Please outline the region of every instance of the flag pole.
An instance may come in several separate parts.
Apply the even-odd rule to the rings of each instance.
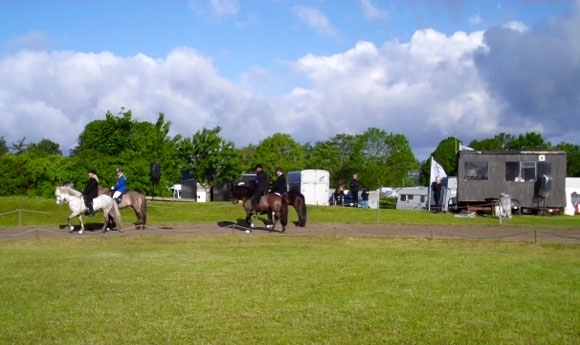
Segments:
[[[428,212],[430,212],[431,198],[431,183],[433,164],[433,156],[431,156],[430,170],[428,186],[428,198],[427,202],[428,206]]]

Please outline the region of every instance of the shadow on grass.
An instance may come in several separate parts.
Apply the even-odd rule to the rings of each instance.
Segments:
[[[269,232],[282,233],[282,230],[270,229],[266,228],[267,221],[268,221],[267,217],[253,217],[258,220],[254,222],[257,227],[251,228],[246,222],[245,218],[237,218],[236,222],[228,221],[221,221],[217,222],[217,226],[224,228],[232,228],[238,231],[245,232],[246,230],[257,231],[255,230]],[[277,227],[281,226],[278,221]],[[262,223],[258,224],[255,223]]]

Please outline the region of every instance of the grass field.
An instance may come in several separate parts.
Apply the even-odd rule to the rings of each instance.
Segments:
[[[235,236],[194,236],[188,237],[149,236],[139,237],[50,239],[0,242],[0,322],[3,328],[0,337],[1,344],[578,344],[580,340],[580,246],[567,244],[539,244],[483,241],[460,241],[335,237]]]
[[[580,248],[579,244],[511,242],[483,240],[408,239],[381,237],[325,236],[226,236],[212,235],[152,236],[47,238],[0,241],[0,344],[580,344]],[[442,214],[388,210],[369,210],[329,207],[310,207],[308,222],[498,225],[497,217],[464,219]],[[154,201],[149,204],[149,222],[153,224],[232,221],[242,216],[241,206],[224,203],[203,204]],[[69,207],[56,205],[53,199],[0,198],[0,227],[64,224]],[[577,227],[578,219],[566,216],[546,217],[521,216],[509,220],[511,226]],[[128,210],[122,212],[126,222],[132,222],[135,216]],[[298,219],[292,208],[290,220]]]
[[[457,218],[452,214],[437,214],[426,212],[385,209],[378,210],[342,207],[308,206],[308,222],[322,222],[361,223],[365,224],[376,223],[449,225],[479,226],[484,225],[499,225],[498,219],[490,216],[471,218]],[[244,216],[241,205],[224,202],[197,203],[192,202],[148,201],[148,224],[183,223],[213,223],[225,221],[233,221]],[[58,206],[54,199],[17,197],[2,197],[0,201],[0,227],[27,226],[38,226],[64,224],[70,212],[67,205]],[[515,216],[507,222],[512,226],[545,227],[577,227],[580,222],[580,218],[562,215],[545,217],[539,216]],[[129,226],[137,220],[131,209],[122,209],[124,226]],[[298,217],[294,209],[290,206],[289,213],[289,221],[297,221]],[[95,219],[84,217],[90,221],[102,221],[98,213]],[[78,218],[72,221],[78,226]]]

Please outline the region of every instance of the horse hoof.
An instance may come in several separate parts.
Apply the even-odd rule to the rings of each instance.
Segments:
[[[249,230],[245,230],[245,233],[250,234],[251,232],[251,230],[247,229]]]
[[[255,225],[253,223],[249,226],[252,228],[255,228]]]

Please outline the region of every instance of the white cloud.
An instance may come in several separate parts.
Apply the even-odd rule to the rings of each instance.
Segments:
[[[311,27],[315,29],[319,34],[327,36],[331,36],[335,35],[335,30],[330,22],[326,16],[318,10],[314,8],[298,6],[299,7],[295,7],[295,11],[299,19],[307,23]]]
[[[239,10],[239,4],[238,0],[189,0],[188,3],[190,8],[201,15],[210,14],[214,16],[219,17],[234,16],[238,14]]]
[[[382,11],[376,7],[372,4],[372,0],[361,0],[361,4],[362,6],[363,12],[366,18],[370,20],[382,20],[387,19],[388,15],[387,11]]]
[[[479,14],[477,14],[469,18],[469,20],[470,24],[475,25],[481,24],[483,20],[482,19]]]
[[[121,107],[132,110],[135,119],[154,122],[159,112],[164,112],[168,121],[172,122],[172,134],[188,136],[205,127],[221,126],[224,138],[242,146],[259,141],[277,132],[287,133],[302,143],[320,141],[341,133],[359,134],[372,127],[406,135],[419,159],[426,158],[439,142],[449,136],[458,136],[462,142],[492,137],[501,132],[517,134],[534,130],[541,131],[547,140],[571,139],[580,137],[580,123],[571,121],[580,105],[580,74],[580,41],[577,37],[580,21],[574,17],[556,23],[540,33],[503,27],[469,33],[459,32],[449,35],[430,29],[416,31],[408,42],[389,41],[380,46],[361,40],[348,50],[331,55],[307,54],[291,64],[291,77],[274,73],[261,66],[254,66],[244,73],[243,84],[238,85],[220,76],[211,59],[190,48],[176,48],[160,60],[141,54],[124,58],[107,52],[95,54],[60,51],[18,51],[0,59],[0,134],[10,144],[26,137],[27,141],[39,142],[43,137],[58,142],[65,153],[72,147],[88,122],[103,118],[107,110],[117,113]],[[290,92],[281,93],[271,92],[291,80],[295,83]]]

